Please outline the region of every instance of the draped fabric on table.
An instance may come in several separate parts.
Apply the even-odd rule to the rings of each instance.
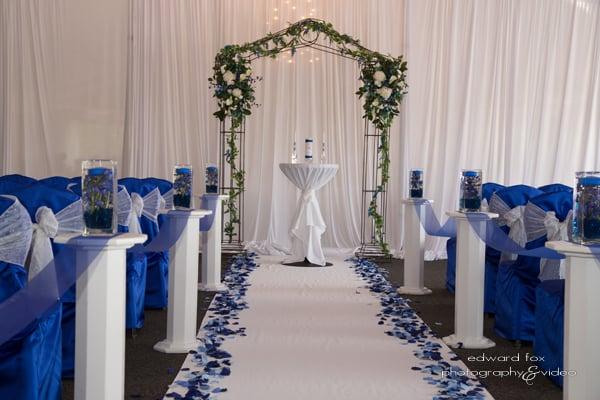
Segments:
[[[223,45],[248,41],[308,16],[329,20],[338,30],[358,38],[367,47],[384,53],[405,54],[408,64],[409,95],[405,99],[401,116],[391,130],[392,160],[388,204],[395,205],[406,195],[407,168],[423,167],[426,175],[425,196],[433,200],[437,215],[456,207],[459,169],[482,167],[485,179],[505,184],[526,183],[537,186],[551,182],[572,183],[574,170],[597,169],[599,161],[600,99],[600,4],[597,0],[549,1],[493,1],[385,0],[374,2],[359,0],[312,0],[292,7],[283,0],[157,1],[83,0],[75,2],[25,0],[0,3],[0,160],[2,173],[19,172],[39,177],[57,174],[68,176],[79,174],[79,160],[96,157],[119,160],[121,176],[153,176],[170,178],[172,165],[182,159],[199,166],[218,161],[218,124],[212,114],[217,107],[205,79],[210,75],[214,56]],[[290,64],[289,56],[255,62],[254,71],[266,78],[257,85],[257,107],[247,122],[246,165],[249,170],[246,197],[246,239],[264,241],[266,249],[282,240],[285,246],[296,195],[276,166],[289,159],[292,145],[310,135],[327,142],[328,161],[340,164],[339,178],[318,194],[327,229],[322,239],[325,247],[352,247],[358,244],[363,113],[356,95],[358,69],[351,61],[321,54],[299,51]],[[388,236],[392,249],[402,249],[402,214],[389,209]],[[445,255],[442,239],[427,238],[427,257]],[[201,174],[196,174],[196,186],[203,184]]]
[[[536,288],[539,284],[541,279],[557,279],[560,275],[560,265],[557,260],[541,260],[537,257],[519,256],[514,262],[501,263],[498,271],[497,286],[495,332],[506,339],[534,341],[535,332]],[[529,249],[543,246],[547,240],[568,240],[568,229],[572,206],[572,193],[567,191],[561,191],[541,194],[530,199],[525,209],[524,216],[527,242],[526,247]]]

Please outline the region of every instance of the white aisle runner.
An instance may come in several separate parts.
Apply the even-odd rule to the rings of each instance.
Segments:
[[[479,384],[460,373],[447,375],[441,371],[467,371],[465,367],[443,343],[429,334],[429,329],[370,263],[359,265],[334,259],[334,266],[324,268],[290,267],[279,264],[280,259],[261,257],[257,269],[228,277],[231,290],[229,295],[223,296],[211,314],[206,316],[199,334],[209,344],[188,357],[165,398],[198,399],[212,398],[236,400],[303,399],[343,400],[426,399],[482,399],[491,397]],[[227,329],[223,330],[224,321],[219,315],[228,318]],[[238,284],[245,279],[250,286]],[[227,303],[235,310],[230,314]]]

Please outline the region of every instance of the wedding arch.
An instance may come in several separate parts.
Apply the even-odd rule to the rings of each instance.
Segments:
[[[311,48],[359,62],[361,85],[356,93],[363,101],[365,128],[365,148],[363,164],[361,235],[361,253],[373,255],[390,254],[385,235],[385,225],[387,186],[389,179],[389,130],[394,118],[399,112],[399,107],[403,97],[407,92],[406,77],[406,63],[401,56],[395,57],[370,50],[361,45],[358,40],[336,31],[330,22],[309,18],[295,23],[280,31],[268,34],[260,40],[239,45],[227,45],[216,54],[212,77],[208,78],[218,104],[218,110],[213,114],[220,120],[221,144],[219,165],[221,193],[229,196],[223,210],[224,216],[223,239],[224,245],[239,248],[243,240],[243,196],[245,188],[244,153],[245,118],[251,115],[253,107],[258,106],[255,101],[255,84],[263,78],[254,76],[250,65],[254,60],[265,57],[275,58],[279,53],[290,52],[292,56],[301,48]],[[367,218],[372,222],[367,226]]]

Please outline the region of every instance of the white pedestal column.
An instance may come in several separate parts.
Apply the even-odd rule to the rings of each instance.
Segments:
[[[126,260],[126,249],[146,240],[146,235],[126,233],[110,237],[70,235],[61,235],[56,238],[55,242],[75,247],[77,266],[89,265],[77,281],[75,363],[75,400],[111,400],[124,398],[125,338]]]
[[[599,311],[600,299],[600,264],[595,255],[591,253],[588,247],[564,241],[546,242],[546,246],[559,252],[566,256],[565,282],[564,349],[564,369],[568,373],[564,376],[563,399],[568,400],[589,400],[598,399],[600,395],[600,379],[598,379],[598,368],[600,357],[600,315]],[[574,371],[574,375],[569,375],[569,371]]]
[[[471,220],[467,219],[467,214],[458,212],[447,212],[448,217],[455,218],[457,225],[456,279],[455,302],[455,333],[442,339],[449,346],[456,348],[484,349],[496,346],[494,342],[483,336],[485,266],[485,244],[476,233],[471,224],[481,224],[479,230],[484,233],[486,217],[497,218],[498,214],[483,212],[469,215]]]
[[[197,311],[197,296],[199,241],[199,220],[203,217],[210,214],[210,210],[195,210],[187,211],[173,210],[168,212],[167,217],[171,219],[170,223],[174,224],[174,231],[181,233],[175,244],[169,249],[169,287],[167,325],[167,338],[153,345],[155,350],[165,353],[186,353],[197,347],[196,333]]]
[[[398,293],[402,294],[419,295],[431,294],[431,290],[424,286],[424,253],[425,233],[421,223],[425,211],[424,202],[429,201],[424,199],[409,199],[402,200],[404,207],[404,285],[398,289]]]
[[[201,282],[197,288],[202,291],[222,291],[226,290],[226,286],[221,283],[221,248],[222,204],[223,200],[230,198],[226,195],[214,195],[206,194],[203,196],[213,196],[217,198],[213,223],[210,230],[202,233],[202,261]]]

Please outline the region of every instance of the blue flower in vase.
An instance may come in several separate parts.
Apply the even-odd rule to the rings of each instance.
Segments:
[[[218,180],[219,182],[218,168],[215,166],[211,166],[206,167],[206,193],[212,193],[210,194],[218,193]]]
[[[110,233],[113,229],[113,217],[114,209],[113,198],[114,190],[113,171],[109,168],[98,167],[88,169],[83,179],[82,198],[85,227],[93,232],[100,231]]]
[[[579,199],[579,204],[582,220],[577,222],[580,224],[579,231],[584,242],[600,242],[600,177],[585,177],[580,180],[581,190],[578,195]]]
[[[470,211],[479,211],[481,206],[481,197],[480,197],[482,181],[481,175],[475,171],[465,171],[463,174],[463,178],[461,184],[461,191],[460,206],[461,210]]]
[[[418,170],[414,170],[410,172],[409,189],[411,199],[412,198],[423,198],[423,175],[422,171]]]
[[[175,207],[190,208],[191,204],[192,190],[192,181],[193,177],[191,168],[185,167],[180,167],[175,169],[175,176],[173,186],[174,193],[173,200]]]

